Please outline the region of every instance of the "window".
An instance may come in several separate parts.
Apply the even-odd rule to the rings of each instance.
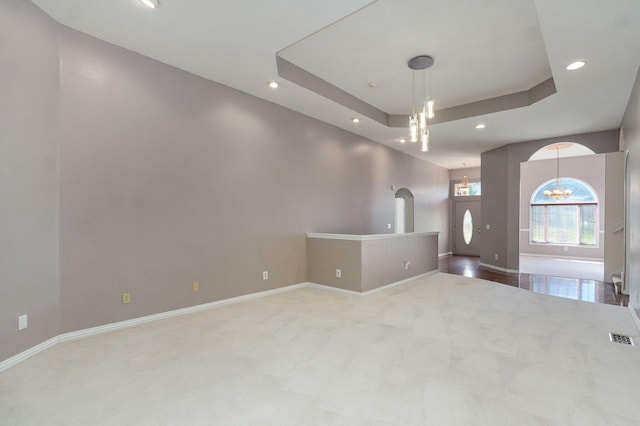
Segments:
[[[467,209],[464,214],[463,219],[463,238],[466,245],[470,244],[473,237],[473,221],[471,213],[469,209]]]
[[[531,242],[542,244],[575,245],[598,246],[598,220],[597,209],[598,205],[596,193],[585,183],[575,179],[565,178],[558,180],[554,179],[541,186],[533,195],[531,199]],[[544,191],[552,191],[558,187],[564,190],[570,190],[572,194],[565,198],[555,199],[546,196]]]
[[[454,183],[454,196],[458,197],[461,196],[481,196],[481,182],[468,182],[468,192],[463,183],[464,182]]]

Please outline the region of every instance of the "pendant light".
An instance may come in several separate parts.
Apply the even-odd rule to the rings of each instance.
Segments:
[[[409,140],[414,143],[420,140],[421,144],[421,151],[426,153],[429,149],[429,137],[428,120],[434,118],[434,101],[431,96],[431,67],[434,63],[434,59],[430,56],[426,55],[421,55],[413,58],[407,63],[412,72],[412,85],[413,107],[412,113],[409,117]],[[416,108],[416,71],[420,71],[421,75],[421,80],[420,103],[418,108]],[[427,92],[427,69],[429,69],[429,75],[428,94]]]
[[[559,163],[559,150],[565,146],[556,145],[548,148],[552,149],[556,149],[556,179],[553,190],[545,190],[544,193],[547,197],[556,200],[564,199],[572,195],[572,191],[569,189],[563,191],[560,180]]]

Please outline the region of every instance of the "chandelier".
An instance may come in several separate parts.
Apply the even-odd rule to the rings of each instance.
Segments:
[[[557,200],[563,199],[571,196],[572,192],[570,189],[563,190],[561,184],[560,180],[559,165],[559,150],[565,147],[558,144],[548,148],[556,150],[556,179],[553,190],[545,190],[544,193],[547,197],[552,199]]]
[[[470,193],[470,184],[467,175],[465,175],[464,174],[462,183],[459,185],[458,190],[458,195],[461,196],[468,196]],[[466,163],[463,163],[463,168],[467,169],[466,168]]]
[[[431,56],[425,55],[421,55],[413,58],[408,62],[408,67],[413,71],[412,80],[413,110],[409,118],[410,142],[416,143],[419,138],[422,145],[421,152],[427,152],[429,148],[429,137],[428,120],[434,119],[434,101],[431,97],[431,72],[430,67],[434,64],[434,60]],[[421,79],[420,103],[416,109],[416,71],[420,71]],[[426,70],[429,69],[429,75],[428,94],[427,91],[427,81]]]

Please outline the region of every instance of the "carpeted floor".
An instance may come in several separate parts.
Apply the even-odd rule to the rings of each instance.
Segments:
[[[364,297],[313,288],[299,289],[58,345],[0,374],[0,425],[447,425],[636,425],[640,416],[638,389],[640,382],[640,348],[609,342],[609,331],[631,335],[640,343],[639,333],[626,307],[587,303],[538,294],[482,280],[438,273]]]

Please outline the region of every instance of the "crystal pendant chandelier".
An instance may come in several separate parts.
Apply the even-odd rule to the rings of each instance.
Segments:
[[[461,196],[468,196],[470,193],[470,184],[467,175],[462,176],[464,177],[462,182],[458,188],[458,195]],[[467,169],[466,168],[466,163],[463,163],[463,168]]]
[[[560,180],[559,165],[559,149],[564,147],[559,145],[557,145],[548,148],[556,149],[556,179],[553,190],[544,190],[544,195],[555,200],[559,200],[571,196],[572,192],[570,189],[564,190],[562,188]]]
[[[434,101],[431,97],[431,72],[430,67],[434,64],[434,60],[431,56],[425,55],[421,55],[413,58],[408,62],[408,66],[413,72],[412,86],[413,104],[413,111],[409,118],[410,142],[417,142],[419,139],[422,145],[421,152],[427,152],[429,148],[429,137],[428,120],[434,119]],[[420,71],[421,78],[420,104],[416,110],[416,71]],[[427,91],[427,81],[426,70],[429,69],[429,75],[428,94]]]

